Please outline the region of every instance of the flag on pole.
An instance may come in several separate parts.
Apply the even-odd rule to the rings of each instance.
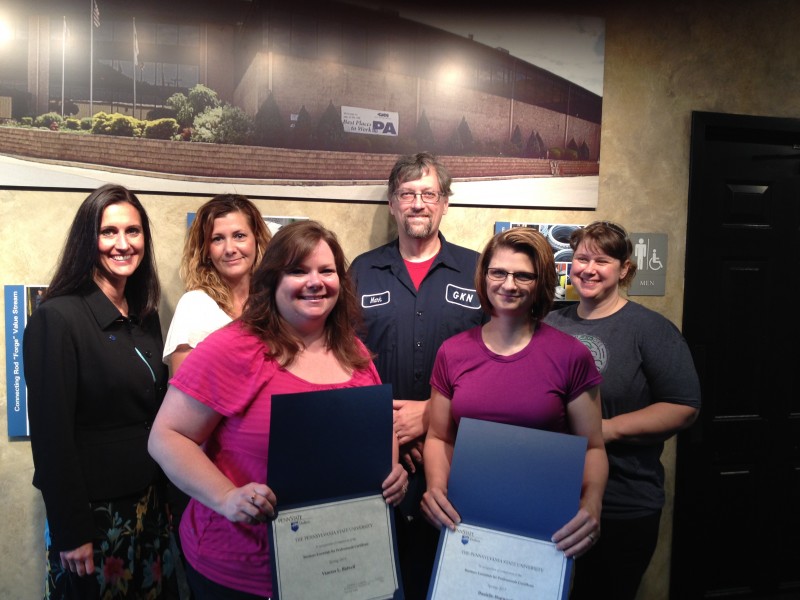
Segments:
[[[62,74],[61,97],[61,116],[64,117],[65,111],[65,68],[66,46],[69,35],[69,31],[67,23],[66,16],[64,16],[63,19],[62,46]]]
[[[137,32],[136,33],[135,17],[133,20],[133,43],[134,63],[134,67],[138,67],[142,66],[139,59],[139,52]]]
[[[133,108],[134,116],[136,113],[136,70],[139,65],[139,55],[138,40],[135,21],[135,16],[132,20],[133,24],[133,71],[132,75],[133,83]]]
[[[94,44],[93,39],[94,33],[94,29],[100,27],[99,10],[96,0],[90,0],[90,66],[89,89],[89,116],[94,119],[93,104],[93,77],[94,55]]]

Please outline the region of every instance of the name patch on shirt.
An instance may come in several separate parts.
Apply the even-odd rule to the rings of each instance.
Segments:
[[[361,296],[361,304],[362,308],[370,308],[385,305],[390,302],[390,291],[385,291],[385,292],[373,294],[366,294]]]
[[[476,310],[481,308],[480,304],[480,300],[477,294],[476,290],[457,286],[453,284],[448,284],[446,288],[446,299],[448,303],[454,304]]]

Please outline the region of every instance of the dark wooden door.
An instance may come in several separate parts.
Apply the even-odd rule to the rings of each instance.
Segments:
[[[695,112],[692,119],[691,158],[683,331],[693,353],[702,384],[703,406],[697,423],[678,437],[671,594],[672,599],[710,598],[773,599],[800,599],[800,325],[800,119],[783,119]]]

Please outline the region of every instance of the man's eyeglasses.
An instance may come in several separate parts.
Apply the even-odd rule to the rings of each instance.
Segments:
[[[487,274],[488,278],[494,281],[500,282],[504,282],[510,274],[512,276],[514,281],[518,284],[529,284],[535,281],[538,277],[536,273],[526,272],[510,272],[503,269],[495,268],[487,268]]]
[[[427,204],[437,204],[442,194],[441,192],[431,191],[416,192],[410,191],[401,191],[396,193],[396,196],[400,203],[406,204],[410,204],[414,202],[418,195],[422,201]]]

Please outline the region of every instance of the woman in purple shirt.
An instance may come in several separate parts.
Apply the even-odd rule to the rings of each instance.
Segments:
[[[488,244],[480,258],[476,273],[476,287],[484,311],[491,316],[489,322],[447,339],[439,350],[433,370],[429,428],[424,449],[424,463],[428,486],[422,502],[423,513],[434,526],[454,529],[461,519],[447,497],[447,484],[455,439],[460,418],[467,417],[584,436],[588,439],[583,482],[578,513],[551,537],[568,557],[578,556],[590,548],[598,537],[602,497],[607,479],[608,465],[602,438],[599,387],[601,379],[590,353],[579,341],[541,322],[553,303],[556,279],[552,250],[544,237],[532,228],[514,228],[496,235]]]

